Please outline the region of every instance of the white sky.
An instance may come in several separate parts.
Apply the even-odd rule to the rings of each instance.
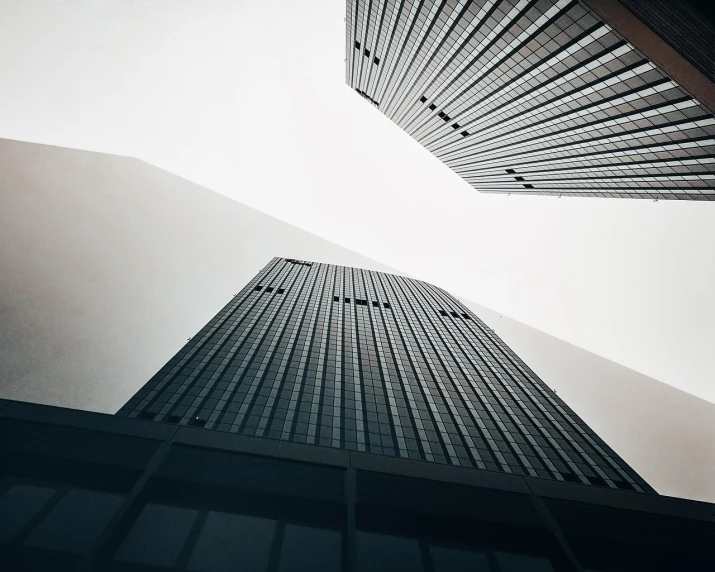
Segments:
[[[344,2],[336,0],[260,1],[0,0],[0,137],[135,156],[409,274],[443,286],[450,291],[655,378],[714,402],[715,328],[715,204],[666,201],[499,196],[477,193],[344,84]]]

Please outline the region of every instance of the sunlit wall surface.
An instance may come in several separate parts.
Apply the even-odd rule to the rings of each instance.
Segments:
[[[123,407],[119,415],[243,434],[489,470],[628,490],[651,491],[650,487],[576,416],[488,327],[456,299],[440,289],[423,282],[388,274],[338,266],[276,258],[263,270]]]
[[[483,192],[692,200],[715,200],[715,119],[712,112],[692,97],[584,5],[575,0],[456,0],[447,2],[408,0],[348,0],[346,15],[346,82],[476,189]]]

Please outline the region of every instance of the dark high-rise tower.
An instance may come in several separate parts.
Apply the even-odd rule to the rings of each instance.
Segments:
[[[615,0],[453,0],[349,0],[346,13],[346,82],[476,189],[482,192],[691,200],[715,200],[715,61],[712,50],[715,31],[680,3],[625,1],[631,12]]]
[[[304,261],[275,258],[114,416],[0,400],[0,561],[8,571],[214,572],[220,570],[267,572],[600,572],[695,570],[711,569],[715,505],[658,495],[584,424],[489,328],[452,296],[429,284],[399,276]]]
[[[120,415],[234,433],[543,478],[638,491],[653,490],[499,339],[487,326],[451,295],[427,283],[383,273],[310,262],[275,258],[121,409]]]

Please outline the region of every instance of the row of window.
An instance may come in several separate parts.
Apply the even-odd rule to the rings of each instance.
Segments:
[[[255,291],[260,291],[264,289],[263,285],[259,285],[254,288]],[[265,292],[269,292],[268,293],[272,292],[275,288],[268,286],[270,287],[265,287]],[[278,294],[282,294],[286,291],[285,290],[284,288],[278,288],[277,291]]]
[[[344,569],[345,528],[336,525],[332,527],[302,519],[299,524],[275,514],[258,516],[188,506],[176,506],[162,502],[147,502],[133,519],[126,533],[113,531],[109,543],[117,547],[106,556],[114,562],[109,565],[120,570],[148,569],[205,571],[234,570],[257,572],[338,572]],[[0,549],[14,547],[14,555],[29,551],[37,553],[37,557],[56,557],[60,563],[79,562],[106,531],[126,500],[125,495],[91,490],[24,483],[15,483],[0,496]],[[374,532],[357,529],[354,538],[358,572],[527,572],[554,572],[550,561],[542,556],[491,550],[485,547],[462,545],[458,548],[443,542]],[[7,551],[4,564],[15,571],[15,563],[9,557],[13,552]]]
[[[370,301],[363,299],[355,298],[354,301],[355,305],[367,306]],[[345,304],[351,304],[351,297],[344,297],[343,299]],[[380,302],[376,301],[371,301],[372,307],[380,307]],[[390,309],[391,306],[389,302],[383,302],[382,305],[385,308]],[[341,301],[341,296],[334,296],[333,301],[337,302]]]
[[[362,51],[364,56],[369,58],[370,56],[370,50],[366,48]],[[376,55],[373,59],[373,64],[378,65],[379,65],[380,61],[380,60]],[[359,41],[355,41],[355,48],[359,50],[361,46]]]
[[[441,110],[437,115],[447,123],[452,119],[442,111]],[[461,128],[459,123],[452,124],[452,129],[457,130]],[[463,130],[460,134],[464,137],[466,137],[470,135],[469,131]],[[428,107],[430,111],[434,111],[437,105],[431,104]],[[428,99],[424,96],[420,96],[420,102],[425,103]]]
[[[295,260],[296,259],[285,259],[285,261],[291,264],[295,265],[304,266],[309,266],[307,267],[313,266],[311,262]]]
[[[440,309],[438,313],[442,316],[450,316],[458,318],[462,318],[466,320],[471,320],[470,316],[466,313],[462,313],[460,314],[454,311],[447,311]]]
[[[361,96],[369,101],[374,105],[378,107],[379,107],[379,103],[369,95],[363,91],[359,89],[356,88],[356,90]]]

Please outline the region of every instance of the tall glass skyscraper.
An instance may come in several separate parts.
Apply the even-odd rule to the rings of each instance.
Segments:
[[[651,10],[648,2],[630,2],[651,24],[684,47],[680,52],[691,55],[698,70],[664,43],[618,2],[580,2],[576,0],[348,0],[346,14],[346,82],[479,192],[693,200],[715,200],[715,118],[713,114],[715,88],[707,72],[715,69],[712,53],[698,43],[712,46],[713,36],[692,27],[700,39],[691,40],[676,9],[661,2]],[[586,5],[603,5],[620,19],[639,41],[640,50]],[[643,54],[648,47],[658,63]]]
[[[594,572],[702,570],[711,569],[715,505],[654,494],[653,490],[616,454],[478,318],[452,296],[437,287],[406,277],[300,260],[275,258],[195,336],[114,416],[0,399],[0,560],[8,571],[212,572],[237,570],[257,572]]]
[[[304,261],[275,258],[195,336],[120,410],[119,415],[248,435],[446,464],[635,491],[653,490],[502,342],[483,322],[453,296],[428,283],[389,274]]]

